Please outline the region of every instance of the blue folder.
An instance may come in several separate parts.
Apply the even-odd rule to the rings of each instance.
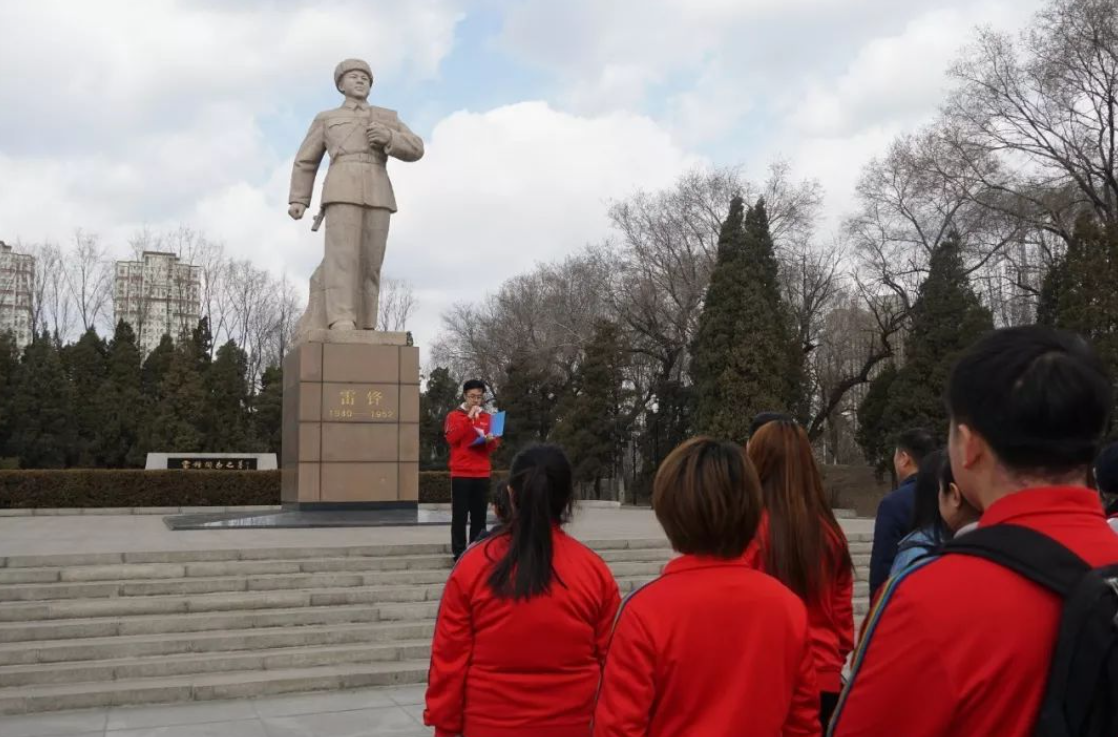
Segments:
[[[489,434],[498,437],[502,437],[504,430],[506,413],[502,411],[496,413],[492,416]],[[482,445],[485,441],[485,436],[480,436],[470,446]]]

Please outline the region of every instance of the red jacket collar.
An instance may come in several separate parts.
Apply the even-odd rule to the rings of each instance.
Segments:
[[[684,554],[668,562],[663,571],[664,575],[698,569],[716,567],[749,567],[742,556],[730,559],[718,558],[713,556]]]
[[[1016,492],[1000,499],[990,506],[981,517],[979,527],[985,527],[1002,523],[1021,523],[1038,516],[1047,516],[1053,514],[1085,514],[1103,519],[1104,515],[1100,499],[1097,493],[1085,487],[1075,486],[1039,487]]]

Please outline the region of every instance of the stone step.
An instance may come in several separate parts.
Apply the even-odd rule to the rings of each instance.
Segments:
[[[445,569],[428,571],[394,571],[293,574],[141,581],[118,581],[85,583],[17,584],[0,588],[0,602],[48,601],[52,600],[183,595],[298,589],[318,587],[334,588],[352,586],[417,585],[441,583],[445,581],[449,572]]]
[[[424,555],[420,556],[353,557],[272,560],[150,564],[122,564],[71,566],[58,568],[28,569],[0,569],[0,584],[37,583],[47,582],[46,575],[51,575],[54,582],[82,582],[223,577],[257,575],[359,571],[431,570],[452,568],[453,561],[448,555]],[[37,580],[26,580],[33,575]]]
[[[0,559],[0,568],[22,568],[67,567],[93,565],[154,564],[302,559],[340,557],[383,557],[450,554],[450,544],[422,543],[413,544],[354,546],[249,548],[243,549],[170,551],[12,556]]]
[[[222,613],[231,611],[303,607],[319,607],[352,604],[376,604],[392,602],[412,602],[437,601],[443,588],[441,584],[377,587],[353,587],[207,594],[192,596],[154,596],[10,603],[0,608],[0,622],[33,622],[54,620],[111,617],[129,618],[133,616],[211,612]]]
[[[418,603],[307,607],[159,615],[144,615],[125,617],[103,617],[50,621],[0,623],[0,643],[21,642],[33,640],[69,640],[82,638],[244,630],[269,627],[390,622],[416,622],[433,620],[437,611],[438,601]]]
[[[222,672],[280,670],[360,663],[391,662],[430,659],[430,638],[384,643],[352,643],[340,645],[297,647],[221,653],[198,653],[122,658],[76,663],[36,664],[0,668],[0,689],[25,686],[163,678]]]
[[[410,569],[401,571],[365,570],[357,564],[358,570],[305,573],[246,574],[215,577],[186,577],[145,580],[128,577],[122,580],[54,583],[15,583],[0,587],[0,602],[15,602],[169,595],[187,595],[310,588],[381,585],[409,585],[444,582],[448,574],[448,568],[444,566],[430,570]],[[605,551],[602,556],[609,562],[657,563],[662,566],[670,557],[667,549],[637,549],[630,550]],[[352,559],[331,559],[354,563]]]
[[[38,583],[10,584],[0,588],[0,607],[6,602],[40,602],[79,599],[100,599],[154,596],[178,596],[257,591],[278,591],[296,589],[436,584],[444,582],[448,574],[448,569],[426,570],[276,574],[206,578],[191,578],[60,583]],[[656,562],[662,566],[668,559],[648,555],[648,551],[631,551],[641,553],[645,562]],[[856,580],[868,581],[868,568],[865,564],[856,566]]]
[[[412,602],[438,600],[444,584],[440,582],[431,584],[407,584],[383,586],[354,585],[339,587],[324,587],[183,595],[160,595],[10,602],[0,605],[0,622],[20,622],[99,617],[129,617],[139,615],[229,611],[233,610],[329,606],[361,603]],[[652,561],[613,563],[613,572],[617,578],[652,577],[660,573],[664,563]],[[330,583],[326,577],[322,583]]]
[[[212,631],[306,625],[349,624],[385,621],[425,621],[435,618],[443,584],[418,586],[372,587],[244,594],[238,600],[226,595],[187,597],[145,597],[132,599],[82,600],[0,606],[0,618],[20,616],[26,619],[0,621],[0,643]],[[618,582],[622,595],[656,577],[658,569],[644,575],[620,576]],[[155,601],[157,611],[151,612],[140,605]],[[51,607],[67,608],[52,612]],[[46,611],[31,609],[45,606]]]
[[[424,543],[408,544],[318,547],[285,547],[214,550],[196,550],[112,553],[74,554],[0,557],[0,568],[53,568],[95,565],[187,563],[196,562],[220,562],[351,557],[381,557],[435,555],[450,555],[450,544]],[[585,541],[587,545],[597,551],[634,550],[653,548],[671,549],[665,538],[611,539]]]
[[[435,620],[415,623],[390,623],[385,622],[299,626],[281,626],[242,630],[100,637],[69,640],[33,640],[0,644],[0,666],[61,663],[195,653],[217,653],[311,646],[343,645],[349,643],[386,643],[407,640],[431,639]]]
[[[252,671],[116,681],[109,683],[88,683],[0,688],[0,715],[99,707],[227,699],[243,699],[276,694],[355,688],[417,684],[425,682],[429,664],[426,659],[384,663],[369,663],[261,671]]]
[[[171,580],[293,574],[304,573],[393,571],[410,570],[448,570],[453,564],[448,554],[428,555],[397,555],[378,557],[359,555],[324,557],[204,562],[150,563],[123,563],[33,567],[0,568],[0,584],[95,583],[120,583],[131,581]],[[600,550],[599,554],[606,562],[635,561],[665,561],[672,556],[666,544],[660,547]]]

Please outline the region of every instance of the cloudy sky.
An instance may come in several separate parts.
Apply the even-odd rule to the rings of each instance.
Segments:
[[[315,113],[340,104],[331,77],[336,62],[351,55],[368,59],[376,76],[371,102],[392,108],[427,142],[426,157],[416,164],[390,164],[401,212],[394,216],[385,273],[414,283],[422,309],[412,326],[421,344],[436,337],[441,310],[455,301],[480,297],[507,277],[606,236],[606,206],[635,190],[667,187],[682,170],[698,165],[739,165],[759,177],[773,159],[789,160],[797,177],[815,177],[824,185],[831,225],[848,209],[858,169],[896,134],[930,118],[943,95],[946,68],[977,24],[1017,29],[1042,5],[1038,0],[412,0],[144,0],[0,0],[0,239],[10,242],[65,240],[78,227],[94,232],[124,255],[128,236],[140,228],[164,229],[186,224],[224,242],[228,252],[304,282],[321,256],[321,235],[286,217],[287,191],[293,155]]]

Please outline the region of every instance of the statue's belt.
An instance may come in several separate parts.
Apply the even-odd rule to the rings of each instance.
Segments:
[[[382,154],[362,153],[347,153],[331,157],[331,163],[361,163],[382,164],[386,164],[386,156]]]

